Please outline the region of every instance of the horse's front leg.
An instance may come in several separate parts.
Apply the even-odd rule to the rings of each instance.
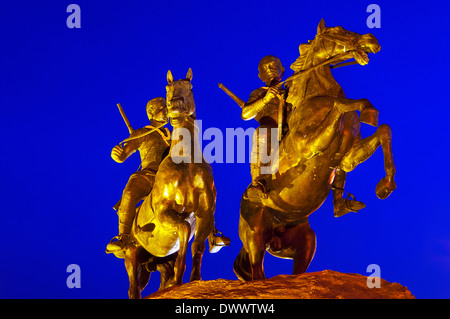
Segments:
[[[129,245],[126,250],[125,255],[125,265],[126,269],[129,279],[129,285],[130,283],[128,294],[130,299],[141,299],[141,293],[139,273],[140,261],[138,257],[137,251],[137,247],[133,245]]]
[[[362,99],[349,99],[344,97],[340,97],[335,99],[334,103],[334,107],[342,114],[347,112],[356,111],[360,111],[360,118],[361,122],[377,127],[378,125],[378,118],[379,112],[370,102],[370,101],[364,98]]]
[[[373,135],[361,140],[352,147],[348,153],[346,153],[341,162],[340,166],[345,172],[349,172],[354,169],[358,165],[370,157],[381,144],[384,156],[384,163],[386,175],[376,186],[376,194],[381,199],[387,198],[396,188],[396,184],[394,180],[395,172],[395,167],[392,150],[392,135],[390,127],[386,124],[382,124]]]
[[[320,123],[310,131],[303,129],[303,123],[299,122],[300,128],[297,133],[297,138],[298,148],[302,161],[309,159],[318,154],[325,151],[329,146],[337,137],[343,114],[347,112],[368,110],[369,109],[374,109],[371,103],[366,99],[355,100],[344,98],[334,98],[321,96],[310,99],[308,102],[312,108],[322,109],[326,110],[329,109],[328,113],[317,112],[310,121]]]
[[[172,279],[167,283],[167,286],[180,285],[183,283],[183,277],[186,267],[185,259],[191,231],[191,227],[190,223],[184,220],[178,212],[170,208],[170,206],[163,203],[155,206],[154,212],[155,210],[155,215],[163,228],[175,231],[177,233],[179,241],[179,249],[177,257],[174,264],[174,275]]]
[[[192,269],[190,279],[190,281],[201,280],[201,267],[202,259],[205,249],[205,242],[209,234],[212,232],[213,228],[210,218],[196,218],[196,228],[194,241],[193,241],[191,246],[192,254]]]
[[[169,285],[175,284],[176,285],[183,285],[183,276],[186,269],[186,257],[187,251],[191,230],[191,226],[188,222],[183,220],[179,217],[177,212],[171,211],[169,214],[172,220],[179,238],[179,252],[174,264],[174,276],[172,282],[169,282]]]
[[[191,246],[193,263],[192,264],[192,269],[190,281],[201,280],[201,265],[205,247],[205,242],[214,229],[215,193],[207,190],[206,190],[199,194],[197,211],[195,212],[196,222],[195,238]]]

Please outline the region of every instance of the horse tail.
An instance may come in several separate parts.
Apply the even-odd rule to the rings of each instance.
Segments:
[[[250,261],[248,252],[242,247],[241,251],[240,252],[234,262],[233,267],[234,272],[240,281],[251,281],[252,279],[252,273]]]

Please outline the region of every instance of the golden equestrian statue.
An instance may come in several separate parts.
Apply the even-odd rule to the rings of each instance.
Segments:
[[[114,253],[116,257],[125,259],[125,266],[129,277],[130,285],[128,294],[130,298],[141,298],[141,292],[148,282],[151,272],[158,270],[161,274],[161,282],[160,289],[181,284],[185,270],[185,261],[189,240],[194,237],[191,247],[193,262],[190,280],[201,280],[201,262],[205,247],[205,240],[209,240],[209,250],[213,253],[230,244],[230,239],[216,229],[214,216],[216,199],[216,193],[211,165],[204,160],[199,146],[197,127],[195,121],[195,104],[192,91],[192,72],[189,68],[186,79],[174,81],[170,70],[167,75],[167,108],[161,104],[159,110],[161,117],[153,118],[157,126],[136,133],[132,132],[124,147],[113,149],[112,157],[120,162],[126,159],[132,152],[128,151],[127,144],[131,150],[140,149],[143,169],[147,169],[146,155],[153,159],[150,173],[133,174],[125,189],[119,208],[119,236],[113,239],[107,247],[107,253]],[[167,123],[167,114],[174,129],[169,143],[166,134],[158,130]],[[147,145],[144,150],[157,151],[149,155],[137,146],[143,138]],[[143,201],[132,214],[132,204],[136,205],[141,198]],[[167,150],[160,142],[161,138],[170,146]],[[125,214],[121,212],[124,205],[129,208]],[[127,195],[134,200],[125,200]],[[129,121],[124,117],[130,129]],[[140,187],[130,187],[135,184]],[[139,179],[134,183],[137,175]]]
[[[300,46],[300,56],[290,67],[296,72],[285,81],[281,82],[282,68],[276,59],[271,58],[259,67],[266,87],[253,92],[247,104],[230,94],[242,108],[243,119],[257,118],[260,123],[272,128],[278,127],[280,139],[279,146],[273,145],[267,148],[272,152],[278,152],[278,161],[271,163],[272,171],[263,175],[252,173],[253,181],[241,197],[239,233],[243,246],[234,263],[234,270],[239,279],[247,281],[265,278],[263,262],[266,251],[277,257],[294,259],[293,274],[299,274],[306,271],[315,253],[316,237],[308,222],[308,216],[319,208],[332,190],[334,194],[335,216],[337,217],[364,207],[363,203],[348,198],[342,201],[343,190],[346,174],[371,156],[380,145],[383,151],[386,176],[382,178],[375,188],[376,194],[381,200],[387,198],[396,187],[394,179],[395,169],[391,146],[391,128],[385,124],[378,126],[378,112],[367,99],[348,99],[332,75],[330,66],[354,58],[361,66],[368,63],[368,53],[377,53],[380,49],[377,39],[371,34],[362,35],[348,31],[340,27],[325,27],[325,22],[321,20],[314,40]],[[379,127],[373,135],[363,139],[360,133],[361,122]],[[255,189],[261,194],[255,198]],[[284,83],[287,89],[281,88]]]

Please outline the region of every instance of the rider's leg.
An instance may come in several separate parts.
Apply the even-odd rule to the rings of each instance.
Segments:
[[[257,128],[254,133],[253,140],[251,155],[251,162],[250,169],[251,167],[252,184],[247,193],[250,198],[258,198],[267,196],[267,186],[265,180],[267,176],[263,173],[263,169],[274,163],[265,163],[262,159],[263,155],[266,160],[271,157],[272,148],[271,141],[272,126],[268,125],[261,125],[261,127]]]
[[[119,217],[119,234],[130,234],[132,222],[135,216],[136,212],[136,208],[137,204],[149,194],[153,185],[153,181],[147,176],[140,172],[137,172],[131,176],[123,192],[122,197],[121,203],[119,207],[118,213]]]
[[[376,193],[379,198],[383,199],[389,196],[392,191],[395,190],[396,186],[394,179],[395,169],[391,145],[391,130],[389,126],[385,124],[381,124],[378,128],[376,132],[371,136],[361,140],[345,155],[341,162],[340,166],[344,171],[349,172],[354,169],[358,165],[370,157],[381,144],[384,156],[384,163],[386,175],[378,184],[376,188]]]
[[[150,193],[154,181],[151,176],[146,176],[144,172],[141,171],[133,174],[130,178],[123,192],[121,202],[118,210],[119,222],[119,239],[108,244],[107,251],[113,251],[119,249],[124,249],[128,242],[133,220],[136,214],[136,205]]]
[[[260,171],[261,163],[259,153],[260,145],[265,142],[261,139],[260,133],[259,135],[260,128],[258,128],[254,131],[252,143],[251,157],[250,161],[251,165],[250,164],[251,170],[252,183],[255,187],[256,186],[258,185],[257,181],[261,174]]]
[[[346,180],[346,172],[338,168],[335,173],[335,177],[332,186],[333,201],[334,211],[334,216],[339,217],[344,215],[349,212],[356,212],[361,209],[365,207],[365,203],[354,200],[343,198],[345,182]]]

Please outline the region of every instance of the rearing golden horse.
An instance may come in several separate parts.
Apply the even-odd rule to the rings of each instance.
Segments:
[[[292,110],[287,120],[289,131],[280,142],[278,171],[266,178],[269,191],[267,198],[252,202],[244,193],[241,201],[239,231],[243,246],[234,263],[234,270],[239,279],[244,280],[264,279],[263,260],[266,251],[277,257],[294,259],[293,273],[298,274],[306,271],[314,255],[316,246],[316,237],[308,222],[308,216],[318,209],[328,196],[337,172],[349,172],[372,155],[375,150],[381,145],[384,155],[384,161],[386,174],[376,186],[376,194],[381,199],[386,198],[397,187],[394,180],[395,170],[391,147],[391,130],[387,124],[380,125],[372,136],[362,139],[360,132],[360,124],[362,120],[376,126],[377,122],[376,111],[367,99],[352,100],[345,97],[342,89],[331,74],[330,64],[335,64],[353,58],[361,65],[369,63],[367,53],[377,53],[380,49],[377,39],[371,34],[362,35],[348,31],[340,27],[326,27],[323,19],[319,24],[315,39],[306,44],[300,45],[300,57],[290,66],[296,73],[288,79],[289,94],[286,101],[292,104]],[[361,111],[361,118],[356,111]]]

